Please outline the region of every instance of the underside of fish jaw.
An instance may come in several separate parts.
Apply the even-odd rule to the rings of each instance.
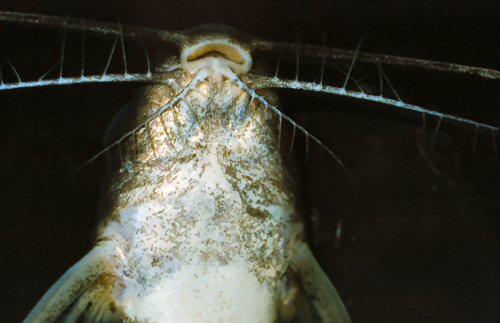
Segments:
[[[186,71],[191,74],[195,73],[201,69],[208,69],[217,72],[221,72],[227,68],[231,69],[235,74],[242,74],[248,72],[252,65],[252,58],[248,50],[244,49],[243,47],[227,38],[207,38],[184,47],[181,52],[180,60],[181,67]]]

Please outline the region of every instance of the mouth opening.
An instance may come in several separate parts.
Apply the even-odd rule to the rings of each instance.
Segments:
[[[207,57],[222,57],[237,64],[244,64],[244,59],[237,49],[231,46],[226,45],[228,44],[212,43],[214,44],[208,44],[197,49],[187,56],[187,61],[190,62]]]
[[[248,72],[251,68],[252,60],[250,53],[242,47],[228,39],[212,39],[208,40],[203,40],[191,45],[184,47],[181,53],[181,64],[186,71],[193,73],[204,67],[210,66],[214,67],[214,60],[219,64],[225,65],[231,69],[236,73],[239,74]]]

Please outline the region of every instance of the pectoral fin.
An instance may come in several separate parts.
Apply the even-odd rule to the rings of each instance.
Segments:
[[[342,301],[335,288],[317,262],[307,244],[302,242],[298,246],[294,255],[291,260],[291,265],[294,270],[300,277],[303,289],[309,297],[313,306],[317,312],[323,323],[347,323],[351,322],[349,315]]]
[[[32,310],[23,322],[25,323],[34,322],[54,322],[64,311],[71,304],[100,277],[103,273],[108,272],[113,268],[112,260],[113,248],[116,244],[112,241],[106,241],[106,242],[93,248],[90,252],[74,265],[49,289]]]

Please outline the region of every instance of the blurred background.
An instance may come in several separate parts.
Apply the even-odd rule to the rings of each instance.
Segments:
[[[351,180],[342,168],[310,142],[310,153],[306,158],[303,137],[297,134],[292,157],[287,164],[296,184],[297,203],[305,220],[312,249],[344,300],[354,322],[499,322],[498,218],[500,209],[499,134],[479,129],[475,137],[475,128],[444,120],[436,133],[437,118],[426,116],[424,128],[420,114],[328,95],[286,90],[279,90],[281,109],[319,138],[343,160],[355,177]],[[92,247],[95,234],[99,194],[106,167],[103,157],[71,176],[72,172],[102,149],[102,139],[107,125],[119,108],[129,100],[139,84],[104,84],[0,91],[0,283],[3,293],[0,303],[0,322],[20,322],[48,288]],[[185,29],[204,23],[223,23],[268,40],[354,49],[364,35],[361,50],[500,69],[500,47],[498,39],[500,4],[496,1],[431,0],[339,1],[189,1],[16,1],[0,0],[0,10],[40,13],[115,22],[117,14],[124,24],[147,26],[167,30]],[[499,81],[402,67],[382,67],[403,101],[500,126],[500,106]],[[63,31],[0,23],[0,52],[11,60],[23,79],[36,79],[58,60]],[[86,35],[86,71],[101,73],[113,40]],[[81,66],[81,34],[67,33],[65,68],[67,75],[78,74]],[[364,91],[379,94],[378,69],[368,64],[355,64],[352,75]],[[329,61],[324,77],[328,84],[341,84],[348,62]],[[321,60],[301,57],[299,79],[318,79]],[[144,71],[145,65],[140,45],[128,42],[130,70]],[[294,57],[283,56],[280,70],[280,76],[294,78]],[[255,59],[273,71],[278,57],[275,53],[260,53]],[[152,57],[169,47],[145,41]],[[16,80],[3,59],[0,65],[6,82]],[[110,69],[121,70],[120,56],[115,55]],[[285,157],[291,140],[286,137],[281,147]],[[384,94],[393,98],[389,85],[384,82]],[[349,89],[359,89],[351,81]]]

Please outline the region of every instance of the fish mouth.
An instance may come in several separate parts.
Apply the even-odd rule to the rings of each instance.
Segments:
[[[237,74],[247,73],[250,69],[252,64],[252,58],[248,50],[228,37],[226,38],[214,38],[202,39],[195,43],[183,48],[181,54],[181,66],[190,73],[194,73],[204,67],[211,66],[213,69],[215,60],[221,66],[227,66]]]
[[[238,49],[234,47],[227,44],[219,43],[210,43],[197,49],[196,49],[187,56],[187,61],[190,62],[207,57],[223,57],[223,58],[234,62],[237,64],[244,64],[244,59]]]

